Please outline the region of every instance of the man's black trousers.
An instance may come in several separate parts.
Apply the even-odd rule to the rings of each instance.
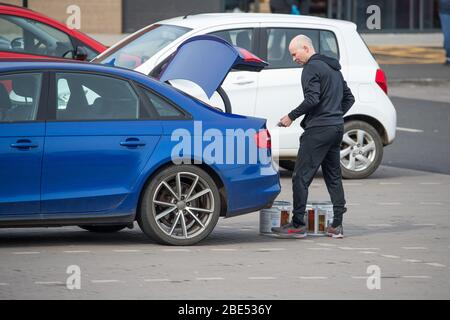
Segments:
[[[295,225],[304,224],[304,216],[306,208],[308,196],[308,189],[320,165],[322,167],[323,176],[333,205],[334,214],[333,227],[339,226],[342,222],[342,215],[346,212],[345,201],[340,165],[340,146],[342,141],[344,128],[343,125],[328,126],[307,128],[300,138],[300,146],[297,157],[292,178],[293,190],[293,221]]]

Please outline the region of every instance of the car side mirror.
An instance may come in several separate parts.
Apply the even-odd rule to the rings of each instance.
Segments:
[[[85,48],[81,46],[77,46],[75,50],[74,57],[75,60],[85,61],[86,60],[88,56],[88,52],[87,52],[86,48]]]

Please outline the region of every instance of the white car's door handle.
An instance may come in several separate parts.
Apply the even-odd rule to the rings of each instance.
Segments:
[[[238,85],[242,85],[251,84],[255,82],[254,80],[244,79],[240,79],[232,83]]]

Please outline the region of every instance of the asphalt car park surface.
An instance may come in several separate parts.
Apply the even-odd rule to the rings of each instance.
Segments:
[[[445,119],[450,109],[448,103],[434,101],[432,96],[407,100],[399,94],[393,99],[399,114],[398,127],[420,131],[399,130],[396,142],[385,150],[384,164],[367,180],[344,180],[348,209],[344,219],[345,239],[335,239],[311,236],[305,239],[279,239],[259,234],[259,212],[228,219],[221,219],[212,234],[196,246],[184,247],[162,246],[150,241],[138,227],[113,234],[94,234],[75,227],[23,229],[0,229],[0,299],[222,299],[446,299],[450,298],[450,245],[448,209],[449,205],[450,175],[443,173],[431,172],[434,166],[446,171],[449,134]],[[310,200],[329,200],[320,171],[310,189]],[[70,290],[65,286],[70,274],[66,273],[68,266],[79,266],[81,273],[81,289]],[[291,201],[291,174],[281,169],[282,192],[277,199]],[[378,266],[380,271],[380,289],[368,289],[369,266]],[[431,168],[422,167],[426,158],[437,160]],[[440,130],[432,145],[427,144],[435,133],[431,130]],[[425,107],[440,108],[441,112],[425,112]],[[400,152],[408,142],[410,153]]]

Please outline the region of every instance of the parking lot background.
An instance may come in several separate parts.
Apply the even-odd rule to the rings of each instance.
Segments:
[[[76,227],[20,229],[0,229],[0,299],[250,299],[450,299],[450,220],[449,216],[450,160],[450,67],[445,67],[437,60],[421,59],[409,43],[400,43],[397,51],[391,51],[392,39],[387,35],[383,44],[377,35],[369,45],[378,46],[376,54],[388,76],[389,93],[398,113],[398,129],[395,143],[385,149],[382,166],[368,179],[343,181],[349,209],[345,216],[345,240],[336,240],[320,237],[309,237],[303,240],[285,240],[259,235],[259,212],[230,219],[221,219],[212,234],[198,245],[190,247],[165,247],[148,240],[136,225],[134,229],[106,235],[90,233]],[[329,200],[320,171],[310,188],[310,200]],[[66,283],[69,275],[66,271],[73,264],[81,269],[81,290],[67,290]],[[367,287],[368,271],[369,266],[378,266],[381,272],[381,288],[371,290]],[[282,192],[277,199],[291,201],[291,173],[281,169]],[[436,47],[439,37],[431,44],[420,37],[413,40],[417,48]]]

